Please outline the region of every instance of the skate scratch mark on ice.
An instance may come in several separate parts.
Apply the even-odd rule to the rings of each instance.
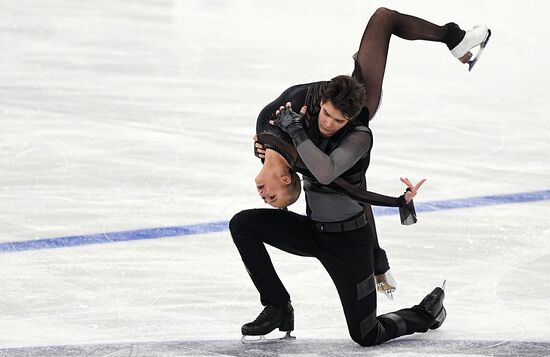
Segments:
[[[202,234],[227,231],[228,227],[228,221],[215,222],[180,226],[155,228],[116,232],[106,232],[97,234],[41,239],[0,243],[0,253],[70,247],[95,244],[100,244],[129,241]],[[532,202],[550,200],[550,190],[486,196],[449,200],[422,202],[416,202],[416,212],[428,212],[464,208],[472,208],[485,206]],[[376,216],[394,215],[398,214],[397,208],[376,207],[374,212]]]
[[[232,340],[196,340],[162,341],[108,343],[93,345],[58,345],[5,348],[0,349],[2,356],[40,355],[53,356],[91,356],[97,351],[101,351],[101,355],[119,355],[130,352],[130,357],[135,350],[135,355],[163,355],[175,353],[182,356],[210,355],[215,356],[235,356],[268,357],[284,355],[293,356],[304,355],[304,351],[311,351],[320,357],[339,355],[356,355],[361,354],[361,348],[349,339],[299,339],[290,343],[265,344],[260,347],[243,346],[240,341]],[[364,355],[372,351],[376,355],[387,355],[408,354],[416,350],[416,355],[437,356],[453,354],[463,356],[485,354],[504,356],[538,356],[547,355],[550,350],[550,341],[496,340],[436,340],[403,338],[374,347],[374,350],[363,350]]]

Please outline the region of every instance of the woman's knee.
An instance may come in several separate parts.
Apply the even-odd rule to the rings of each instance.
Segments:
[[[385,7],[379,7],[373,14],[371,18],[385,18],[393,16],[396,12],[396,11],[389,9]]]

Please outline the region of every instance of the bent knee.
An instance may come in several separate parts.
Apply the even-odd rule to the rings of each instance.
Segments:
[[[245,211],[241,211],[233,216],[229,222],[229,229],[232,234],[236,233],[241,226],[242,228],[243,222],[243,212]]]
[[[353,336],[352,335],[352,340],[358,344],[363,347],[371,347],[377,345],[377,344],[374,338],[368,338],[368,336],[363,337]]]
[[[394,16],[392,15],[396,13],[396,11],[389,9],[385,7],[380,7],[373,13],[372,17],[385,17]]]
[[[381,324],[378,321],[368,332],[361,329],[350,331],[350,335],[353,341],[360,345],[364,347],[369,347],[381,344],[387,340],[385,331]]]
[[[248,226],[251,221],[251,214],[253,210],[244,210],[234,215],[229,222],[229,229],[234,240],[239,237],[241,232]]]

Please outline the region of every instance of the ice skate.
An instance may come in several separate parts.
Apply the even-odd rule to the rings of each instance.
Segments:
[[[285,340],[292,340],[296,338],[289,333],[294,330],[294,312],[290,300],[287,305],[282,307],[267,305],[254,321],[243,325],[241,330],[243,335],[241,339],[241,343],[256,343]],[[287,332],[283,338],[270,338],[268,339],[264,336],[277,328],[281,331]],[[247,336],[257,336],[253,339],[247,338]]]
[[[429,294],[424,298],[418,306],[428,313],[433,319],[430,329],[436,329],[440,327],[446,318],[447,314],[445,309],[443,305],[443,302],[445,295],[444,291],[446,283],[445,279],[441,287],[437,287]]]
[[[489,40],[491,35],[491,30],[484,25],[477,25],[465,32],[463,39],[453,48],[451,49],[451,53],[462,63],[468,63],[469,67],[469,71],[471,71],[481,55]],[[479,48],[474,59],[470,59],[473,57],[471,50],[478,46]]]
[[[392,301],[394,299],[393,294],[396,290],[397,285],[395,280],[389,269],[383,274],[375,275],[376,285],[377,291],[382,294],[383,294]]]

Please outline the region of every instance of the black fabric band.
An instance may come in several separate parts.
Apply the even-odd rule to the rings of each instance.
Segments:
[[[366,336],[377,324],[376,312],[375,308],[374,311],[360,322],[360,326],[361,336],[362,338]]]
[[[343,232],[355,230],[365,226],[367,224],[367,220],[362,211],[359,216],[353,219],[345,221],[333,222],[325,222],[313,221],[316,229],[320,232],[330,233]]]
[[[396,325],[397,329],[397,336],[395,337],[401,336],[406,334],[407,330],[407,326],[406,322],[402,317],[395,313],[390,313],[379,316],[379,318],[385,318],[390,320]]]
[[[370,294],[375,291],[376,287],[374,273],[367,278],[361,282],[357,284],[356,285],[357,299],[358,301],[362,299]]]

